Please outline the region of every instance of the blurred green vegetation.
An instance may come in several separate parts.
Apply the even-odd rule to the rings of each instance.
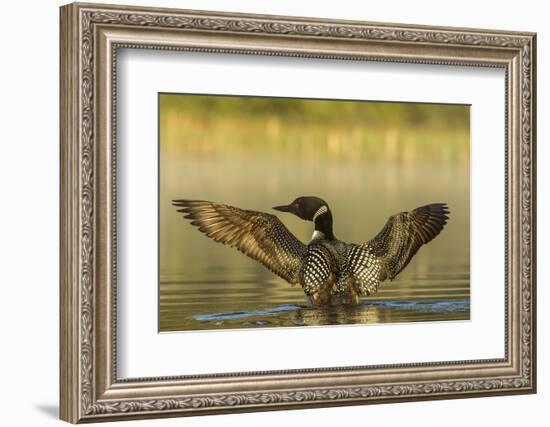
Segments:
[[[438,162],[458,161],[469,165],[469,106],[432,104],[273,98],[161,94],[160,101],[161,154],[192,153],[208,158],[237,152],[245,157],[252,152],[281,157],[292,155],[312,160],[329,157],[334,160],[407,163],[416,162]]]
[[[359,123],[365,126],[381,128],[394,127],[433,127],[441,129],[469,129],[469,107],[465,105],[449,105],[418,103],[326,100],[320,99],[307,99],[251,97],[200,95],[160,94],[161,111],[167,110],[192,112],[207,121],[217,120],[211,113],[234,119],[245,116],[251,119],[276,117],[290,125],[295,124],[306,125],[322,123],[329,126],[353,126]]]

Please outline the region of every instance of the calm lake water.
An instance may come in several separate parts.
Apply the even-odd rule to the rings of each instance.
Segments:
[[[183,219],[171,205],[171,199],[178,197],[202,198],[197,189],[191,189],[169,192],[161,198],[160,295],[160,331],[173,331],[343,324],[460,320],[469,319],[470,312],[469,247],[469,205],[460,200],[465,197],[461,189],[442,195],[443,188],[454,183],[453,170],[430,168],[422,171],[425,180],[431,181],[432,191],[419,197],[415,192],[417,171],[406,179],[398,179],[403,188],[392,193],[386,186],[369,186],[368,195],[351,185],[344,193],[325,198],[334,212],[335,232],[340,239],[351,242],[362,242],[370,239],[380,230],[390,214],[410,209],[427,202],[446,201],[451,209],[451,218],[446,228],[435,240],[424,246],[405,269],[394,281],[382,283],[376,295],[364,299],[360,305],[349,307],[313,308],[307,306],[303,291],[299,285],[291,286],[254,261],[235,250],[212,241]],[[222,201],[241,207],[273,212],[269,206],[287,203],[302,192],[295,189],[287,192],[283,184],[277,194],[257,194],[249,192],[243,184],[241,193],[213,194],[207,199]],[[277,213],[290,230],[307,243],[311,235],[313,225],[288,215]],[[270,166],[256,163],[239,166],[244,173],[259,174]],[[200,165],[187,159],[171,159],[190,174]],[[352,182],[360,171],[353,168],[340,171],[345,182]],[[385,173],[382,167],[372,167],[368,174]],[[304,190],[302,194],[316,194]]]
[[[342,129],[323,136],[317,125],[315,140],[308,140],[312,133],[311,129],[287,129],[283,139],[281,124],[235,125],[235,120],[217,126],[193,121],[186,114],[161,110],[159,228],[159,327],[161,332],[199,330],[435,321],[470,319],[469,137],[467,129],[455,132],[380,130],[367,132],[370,140],[363,136],[364,130]],[[273,211],[270,207],[289,203],[299,195],[317,195],[329,202],[334,218],[334,232],[341,240],[357,243],[369,240],[379,232],[390,215],[433,202],[447,202],[452,213],[448,225],[436,239],[422,248],[405,269],[394,281],[381,284],[378,293],[353,306],[318,308],[308,307],[301,287],[290,285],[236,250],[212,241],[183,219],[170,202],[178,198],[211,200],[244,208],[274,213],[304,242],[309,242],[313,223],[303,221],[289,214]]]

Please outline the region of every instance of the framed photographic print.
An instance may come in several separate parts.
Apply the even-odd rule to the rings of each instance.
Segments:
[[[535,33],[449,28],[72,3],[61,8],[61,418],[72,423],[83,422],[526,393],[536,391],[535,252]]]

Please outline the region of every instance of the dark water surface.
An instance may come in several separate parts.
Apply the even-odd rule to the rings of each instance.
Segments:
[[[302,291],[299,285],[293,287],[275,278],[271,280],[250,279],[232,281],[221,278],[204,281],[187,281],[174,277],[161,283],[160,294],[160,305],[161,331],[203,330],[295,326],[341,325],[350,324],[414,322],[426,321],[468,320],[470,316],[469,275],[452,272],[434,272],[430,278],[415,276],[382,284],[378,293],[356,305],[327,307],[312,307],[307,305]],[[217,274],[223,277],[223,271],[219,270]]]

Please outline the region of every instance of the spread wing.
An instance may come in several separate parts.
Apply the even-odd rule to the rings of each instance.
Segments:
[[[449,217],[449,211],[447,205],[443,203],[435,203],[417,208],[412,211],[399,213],[390,217],[380,232],[373,239],[362,245],[356,245],[350,251],[349,258],[353,275],[361,293],[367,295],[376,291],[378,283],[387,279],[392,279],[407,266],[413,256],[417,253],[421,246],[433,240],[443,229]]]
[[[277,217],[266,213],[242,209],[227,205],[198,200],[174,200],[173,203],[184,216],[193,225],[209,237],[216,241],[237,249],[251,258],[258,261],[282,278],[292,284],[298,283],[298,275],[308,248],[291,233]]]

